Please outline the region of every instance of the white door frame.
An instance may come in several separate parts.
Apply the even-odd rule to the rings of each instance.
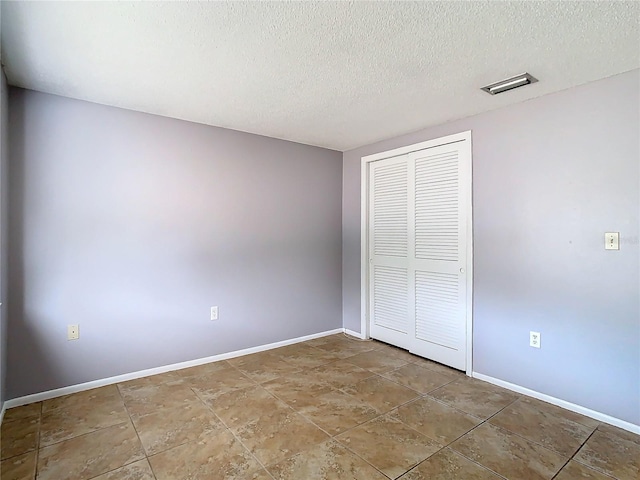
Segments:
[[[370,338],[369,285],[369,185],[369,174],[371,162],[407,154],[412,152],[442,145],[460,142],[466,142],[469,153],[469,157],[472,167],[472,157],[471,130],[435,139],[366,156],[361,158],[361,338]],[[472,193],[468,199],[467,229],[466,233],[467,239],[467,306],[466,331],[466,372],[467,376],[472,376],[473,312],[473,239],[472,216]],[[472,178],[472,170],[469,177]]]

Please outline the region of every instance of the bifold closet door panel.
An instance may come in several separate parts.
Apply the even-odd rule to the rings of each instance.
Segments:
[[[414,279],[415,317],[415,327],[412,337],[411,351],[415,353],[459,369],[466,369],[466,296],[467,206],[467,192],[470,188],[470,182],[465,173],[468,161],[459,142],[410,153],[410,164],[414,170],[414,188],[413,217],[409,223],[414,229],[414,256],[410,262],[410,273]]]
[[[409,222],[408,211],[409,195],[408,180],[409,168],[407,156],[373,162],[370,169],[369,184],[369,304],[372,337],[408,349],[410,328],[408,316],[410,311],[409,298]]]

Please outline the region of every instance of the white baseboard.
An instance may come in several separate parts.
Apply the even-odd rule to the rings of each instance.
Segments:
[[[346,334],[363,340],[367,338],[359,332],[356,332],[346,328],[343,329],[343,330],[345,334]]]
[[[532,397],[563,408],[618,427],[636,434],[640,434],[640,426],[581,406],[536,391],[489,376],[475,372],[473,372],[472,377],[502,387],[506,389]]]
[[[6,409],[6,402],[4,402],[1,407],[0,410],[0,425],[1,425],[3,420]]]
[[[332,330],[249,348],[212,356],[129,373],[42,392],[6,400],[2,408],[2,416],[6,409],[46,400],[91,389],[149,376],[228,359],[281,347],[343,332],[343,327]]]

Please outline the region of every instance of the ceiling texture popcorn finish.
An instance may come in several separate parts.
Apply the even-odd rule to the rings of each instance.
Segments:
[[[404,133],[522,101],[640,67],[639,2],[211,2],[1,2],[2,59],[10,85],[344,151]],[[540,82],[495,97],[486,95],[479,87],[525,71],[531,72]]]

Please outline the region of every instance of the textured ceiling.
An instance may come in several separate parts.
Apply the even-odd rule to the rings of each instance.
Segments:
[[[640,67],[640,2],[274,2],[1,2],[2,59],[10,85],[340,150],[345,150],[436,124],[486,111]],[[527,70],[541,81],[535,84],[494,97],[479,90],[481,86]]]

